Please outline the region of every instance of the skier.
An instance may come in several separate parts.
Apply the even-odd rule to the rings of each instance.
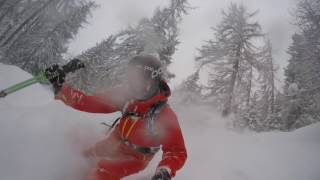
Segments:
[[[90,180],[119,180],[124,177],[137,173],[146,168],[149,162],[161,148],[163,152],[162,159],[157,168],[152,180],[169,180],[176,175],[176,171],[182,168],[187,158],[187,154],[182,133],[175,113],[167,103],[168,98],[171,93],[167,84],[163,79],[160,61],[156,57],[149,55],[138,55],[130,60],[127,67],[126,72],[127,81],[118,87],[114,87],[104,92],[98,93],[94,95],[87,95],[80,91],[72,88],[64,82],[65,74],[58,65],[54,65],[46,69],[47,77],[55,77],[49,79],[55,90],[56,94],[56,99],[62,100],[65,104],[81,111],[96,113],[110,113],[118,111],[122,111],[122,116],[119,121],[110,134],[106,138],[84,152],[85,156],[99,159],[95,168],[88,178]]]

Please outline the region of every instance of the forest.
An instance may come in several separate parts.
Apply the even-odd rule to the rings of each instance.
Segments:
[[[291,14],[297,30],[292,37],[291,44],[287,51],[289,56],[288,65],[284,70],[284,79],[278,79],[277,74],[279,67],[274,59],[272,43],[257,19],[260,11],[251,11],[243,4],[234,2],[222,9],[222,19],[212,27],[212,38],[203,40],[203,45],[197,48],[198,53],[194,59],[196,66],[194,71],[174,90],[174,94],[182,105],[190,103],[205,104],[220,112],[223,116],[231,118],[230,127],[240,130],[248,129],[259,132],[276,130],[285,131],[291,131],[320,121],[320,27],[320,2],[316,0],[299,0],[294,3],[294,10]],[[14,65],[34,75],[38,74],[45,68],[56,63],[64,63],[68,61],[63,55],[68,49],[69,42],[76,36],[80,29],[88,25],[88,18],[93,11],[100,6],[93,1],[87,0],[0,0],[0,63]],[[94,46],[75,56],[85,62],[86,68],[67,77],[71,85],[90,94],[98,90],[116,85],[123,80],[125,63],[134,56],[145,53],[156,55],[164,65],[166,78],[168,82],[175,77],[175,73],[167,70],[171,63],[178,60],[172,58],[183,40],[179,38],[180,32],[180,25],[185,15],[193,13],[193,6],[186,0],[171,0],[167,6],[155,9],[152,17],[141,19],[137,25],[128,27],[102,40]],[[277,81],[282,81],[283,87],[277,86]],[[207,74],[204,79],[202,74]]]

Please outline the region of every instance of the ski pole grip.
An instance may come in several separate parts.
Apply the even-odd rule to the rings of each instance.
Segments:
[[[82,61],[78,59],[74,59],[72,60],[65,65],[63,66],[62,67],[65,73],[75,72],[75,71],[85,67],[84,63],[82,62],[80,62]]]

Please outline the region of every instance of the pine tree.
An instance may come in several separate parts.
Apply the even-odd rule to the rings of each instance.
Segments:
[[[160,9],[158,8],[151,19],[144,18],[140,21],[137,26],[128,28],[115,35],[110,36],[105,40],[80,55],[79,58],[85,60],[87,69],[70,78],[73,85],[74,86],[90,93],[98,91],[102,89],[110,87],[121,82],[125,74],[125,68],[128,61],[130,59],[134,56],[143,53],[152,54],[159,57],[164,66],[165,74],[168,79],[169,79],[175,76],[167,70],[167,66],[171,63],[172,59],[171,58],[175,51],[176,47],[179,43],[178,38],[178,24],[182,19],[182,15],[186,14],[188,7],[187,0],[171,0],[170,6]]]
[[[262,65],[259,71],[261,75],[260,76],[259,80],[260,86],[263,96],[262,96],[264,108],[264,116],[262,117],[266,117],[266,115],[271,114],[275,112],[275,95],[276,91],[275,84],[275,74],[277,70],[277,69],[274,64],[274,61],[272,55],[272,48],[271,43],[272,42],[268,41],[263,49],[261,58],[260,63],[261,61]]]
[[[198,70],[195,72],[186,78],[188,79],[183,81],[176,91],[176,94],[179,94],[180,99],[183,100],[180,102],[184,104],[186,103],[190,103],[201,102],[203,99],[202,91],[203,89],[202,85],[199,83],[200,77],[199,70]]]
[[[215,35],[215,39],[207,41],[200,50],[200,56],[195,59],[203,67],[211,67],[209,84],[211,87],[211,94],[224,102],[223,113],[225,116],[244,106],[248,105],[250,99],[251,93],[253,73],[253,68],[259,69],[260,64],[257,60],[258,46],[257,48],[254,41],[262,37],[261,28],[258,23],[251,20],[258,12],[249,13],[243,5],[231,4],[227,12],[223,11],[223,17],[221,23],[215,28],[213,28]]]
[[[246,108],[241,110],[236,118],[235,125],[238,128],[249,128],[252,130],[261,132],[262,131],[267,131],[282,128],[281,113],[280,98],[279,93],[276,89],[275,84],[275,74],[277,70],[275,66],[274,61],[272,55],[272,49],[270,41],[266,41],[265,46],[261,50],[258,57],[259,64],[259,68],[253,73],[256,77],[250,79],[250,83],[254,83],[254,87],[252,87],[252,96],[250,96],[250,102]]]
[[[293,42],[289,49],[289,53],[291,57],[289,60],[289,64],[285,71],[286,80],[285,93],[286,97],[286,102],[283,109],[283,120],[285,123],[288,130],[297,128],[319,121],[320,117],[319,113],[320,107],[320,60],[319,62],[320,56],[319,54],[320,50],[320,20],[319,16],[320,12],[320,2],[316,0],[302,0],[298,1],[295,13],[296,23],[300,31],[292,36]]]
[[[17,18],[17,13],[13,15],[18,19],[15,20],[21,21],[15,26],[13,26],[12,30],[4,32],[6,33],[0,36],[4,38],[2,42],[1,40],[0,47],[3,48],[13,41],[15,37],[24,32],[26,27],[33,24],[35,20],[39,18],[40,17],[42,13],[44,13],[47,8],[51,5],[58,2],[58,0],[51,0],[53,1],[48,1],[44,2],[40,1],[34,3],[35,7],[36,7],[35,10],[27,10],[25,15],[27,16],[25,18]],[[3,17],[8,16],[12,13],[11,11],[18,8],[18,4],[14,3],[16,4],[12,4],[8,7],[7,14],[6,12]],[[11,21],[15,19],[10,19]],[[22,1],[17,2],[18,3]]]
[[[86,20],[87,16],[96,5],[94,3],[80,0],[73,0],[67,1],[59,0],[41,1],[43,0],[33,1],[27,1],[21,1],[15,6],[16,11],[11,12],[12,16],[11,20],[16,19],[17,23],[12,24],[6,24],[6,21],[0,21],[3,25],[11,28],[2,32],[0,40],[1,48],[3,57],[1,61],[8,64],[14,64],[32,73],[36,73],[45,67],[53,63],[58,63],[63,61],[62,54],[67,51],[67,44],[69,40],[73,38]],[[11,16],[7,15],[5,19],[10,19]]]
[[[200,78],[199,71],[199,70],[189,76],[182,84],[181,90],[186,91],[188,91],[194,93],[199,93],[199,94],[201,93],[201,89],[202,89],[200,85],[198,83]]]

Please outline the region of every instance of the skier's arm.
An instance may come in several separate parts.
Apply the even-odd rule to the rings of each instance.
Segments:
[[[115,112],[120,110],[120,106],[115,102],[111,100],[111,98],[112,94],[97,94],[92,96],[84,94],[84,93],[78,90],[74,89],[67,85],[64,85],[60,91],[56,96],[55,98],[61,100],[67,105],[75,109],[82,111],[94,113],[110,113]]]
[[[185,163],[185,162],[187,158],[187,153],[186,148],[184,142],[184,140],[178,120],[175,114],[171,109],[169,106],[162,111],[160,115],[161,117],[165,123],[165,126],[167,126],[165,131],[165,135],[162,140],[161,145],[162,143],[162,148],[163,154],[162,159],[158,166],[158,169],[166,169],[171,175],[173,178],[175,175],[177,170],[181,169]]]

